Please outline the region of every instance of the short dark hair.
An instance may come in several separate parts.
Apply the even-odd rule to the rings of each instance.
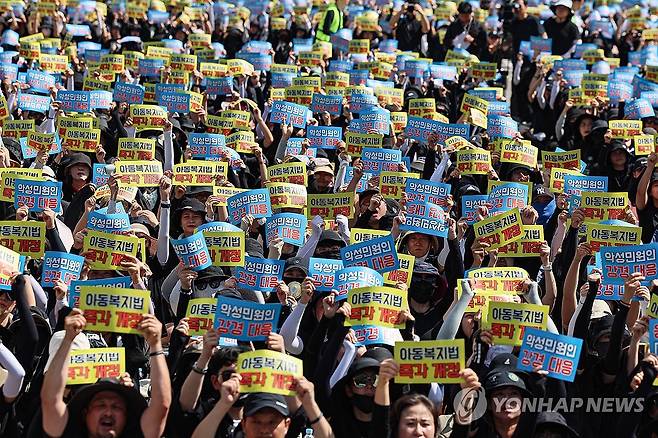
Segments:
[[[434,421],[435,431],[438,427],[438,419],[437,410],[433,402],[426,396],[418,394],[409,394],[411,395],[406,395],[398,399],[392,406],[390,420],[390,428],[393,438],[397,438],[398,436],[397,432],[403,411],[410,407],[420,404],[424,405],[431,413]]]
[[[461,3],[460,3],[458,7],[458,13],[461,14],[471,14],[473,11],[472,5],[465,1]]]
[[[211,358],[208,364],[208,374],[213,375],[217,374],[221,368],[235,363],[237,362],[238,355],[243,351],[239,348],[233,347],[227,347],[225,348],[221,348],[216,351]]]

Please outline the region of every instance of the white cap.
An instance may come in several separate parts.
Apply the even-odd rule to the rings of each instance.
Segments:
[[[51,363],[64,338],[66,331],[62,330],[54,333],[50,339],[49,348],[49,357],[47,362],[44,368],[44,373],[48,370]],[[75,337],[71,346],[71,351],[75,350],[90,349],[90,344],[88,339],[85,334],[81,332]]]

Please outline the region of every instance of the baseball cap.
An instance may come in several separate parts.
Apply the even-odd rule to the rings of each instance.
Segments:
[[[249,395],[245,399],[244,415],[247,417],[254,415],[259,411],[263,409],[269,408],[273,409],[285,417],[290,417],[289,409],[283,396],[269,393],[257,392]]]
[[[494,390],[505,387],[512,387],[516,388],[522,392],[527,394],[528,392],[524,382],[518,375],[511,371],[494,369],[486,377],[484,386],[487,393]]]

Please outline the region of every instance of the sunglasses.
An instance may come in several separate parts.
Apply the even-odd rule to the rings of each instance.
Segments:
[[[358,375],[353,378],[353,383],[356,388],[364,388],[367,386],[376,387],[378,382],[378,376],[374,374],[361,374],[363,375]]]
[[[209,287],[211,288],[209,289],[216,289],[220,288],[222,284],[222,280],[212,280],[208,282],[203,282],[197,283],[196,282],[194,286],[196,290],[202,291]]]

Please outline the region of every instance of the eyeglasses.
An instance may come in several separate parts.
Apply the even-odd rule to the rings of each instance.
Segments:
[[[353,378],[353,383],[356,388],[364,388],[367,386],[376,387],[378,382],[378,376],[374,374],[361,374],[363,375],[358,375]]]

